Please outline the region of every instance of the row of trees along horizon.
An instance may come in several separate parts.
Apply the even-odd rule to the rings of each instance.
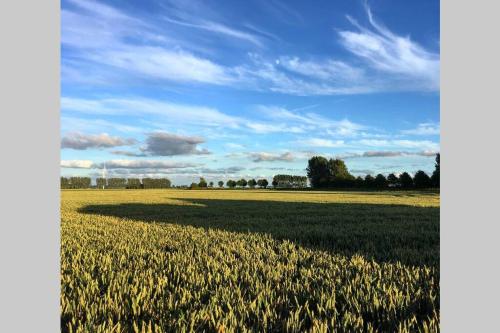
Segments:
[[[312,188],[334,189],[339,188],[361,188],[376,189],[399,188],[403,189],[420,188],[440,188],[440,154],[438,153],[435,159],[435,169],[430,177],[422,170],[417,171],[413,177],[407,172],[403,172],[398,176],[392,172],[387,177],[382,174],[370,175],[356,177],[350,174],[343,160],[339,159],[327,158],[320,156],[315,156],[308,160],[307,176],[279,174],[274,176],[272,183],[273,188],[306,188],[309,181]],[[116,188],[139,189],[168,188],[172,187],[169,179],[165,178],[97,178],[95,188]],[[247,180],[243,178],[238,180],[226,180],[225,185],[228,188],[267,188],[269,184],[267,179]],[[61,189],[67,189],[93,188],[90,177],[61,177]],[[195,189],[214,188],[214,181],[208,182],[202,176],[198,183],[192,183],[188,188]],[[217,183],[219,188],[225,187],[222,180]],[[183,188],[188,186],[177,186]]]

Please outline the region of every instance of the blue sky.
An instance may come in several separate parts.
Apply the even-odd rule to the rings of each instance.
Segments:
[[[352,173],[358,175],[423,170],[430,173],[434,167],[434,154],[439,151],[439,1],[317,1],[313,3],[304,1],[106,1],[62,0],[61,12],[61,172],[63,176],[100,174],[104,162],[109,176],[132,177],[168,177],[176,184],[188,184],[202,176],[213,181],[241,178],[272,178],[273,174],[284,173],[305,175],[307,159],[314,155],[343,158]]]

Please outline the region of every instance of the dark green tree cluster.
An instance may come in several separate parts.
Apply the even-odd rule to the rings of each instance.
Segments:
[[[244,188],[248,186],[251,188],[256,188],[254,187],[259,186],[261,188],[267,188],[269,182],[265,179],[261,179],[257,180],[253,179],[248,180],[241,178],[243,179],[237,180],[239,181],[229,180],[225,183],[228,188],[233,188],[237,187]],[[221,181],[220,180],[219,185],[221,187],[223,186],[223,182]]]
[[[107,187],[116,189],[119,188],[126,188],[127,184],[127,179],[125,178],[108,178],[107,181]]]
[[[272,183],[275,188],[303,188],[307,187],[307,177],[305,176],[291,175],[282,174],[278,174],[273,177],[273,181]]]
[[[199,184],[198,182],[198,187],[203,188],[207,188],[208,184],[206,180],[204,179],[206,178],[200,177]]]
[[[129,189],[138,189],[142,188],[142,184],[140,179],[138,178],[128,178],[127,180],[126,187]]]
[[[414,188],[419,189],[439,187],[440,154],[437,154],[435,168],[431,178],[422,170],[417,171],[413,178],[408,172],[404,172],[398,176],[392,173],[386,177],[382,174],[379,174],[374,177],[371,175],[367,175],[363,178],[359,176],[355,177],[350,174],[344,162],[339,159],[332,159],[328,160],[321,156],[312,157],[308,162],[307,173],[308,177],[313,188],[345,188],[349,187],[356,188],[379,189],[395,188],[408,189]]]
[[[263,189],[267,188],[268,184],[268,183],[267,179],[260,179],[257,181],[257,185],[261,188],[265,188]]]
[[[433,187],[440,187],[440,155],[439,152],[436,156],[435,163],[435,169],[431,177],[431,180]]]
[[[353,187],[356,182],[356,178],[350,174],[344,162],[339,159],[327,159],[321,156],[313,156],[308,162],[307,175],[313,188],[338,188]]]
[[[61,184],[60,182],[61,189],[73,189],[90,188],[91,186],[91,178],[89,177],[73,177],[67,178],[65,177],[61,177]]]
[[[238,180],[236,183],[237,186],[243,188],[245,188],[246,187],[248,183],[246,179],[242,178],[243,179]]]
[[[226,186],[229,188],[235,188],[236,186],[236,181],[232,180],[228,180],[226,183]]]
[[[169,188],[171,187],[171,183],[169,179],[165,178],[143,178],[142,181],[142,185],[144,189],[163,188]]]

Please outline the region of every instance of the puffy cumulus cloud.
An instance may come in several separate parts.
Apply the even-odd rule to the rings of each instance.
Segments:
[[[249,154],[249,157],[255,162],[280,161],[289,162],[291,162],[295,160],[294,156],[291,152],[287,152],[280,154],[264,152],[253,152]]]
[[[63,168],[71,168],[86,169],[90,169],[94,167],[94,163],[92,161],[88,160],[61,160],[60,165]]]
[[[146,141],[144,146],[140,147],[139,151],[135,152],[134,151],[116,150],[112,151],[113,154],[120,155],[137,157],[154,156],[165,156],[188,155],[205,155],[211,153],[206,149],[198,149],[197,145],[206,142],[203,138],[192,136],[188,136],[173,134],[165,132],[153,132],[148,134]]]
[[[153,132],[155,133],[150,133],[146,141],[146,146],[140,150],[147,155],[154,156],[172,156],[176,155],[209,154],[208,150],[204,149],[198,150],[197,145],[205,142],[203,138],[192,136],[187,136],[172,134],[164,132]]]
[[[132,145],[138,142],[134,139],[126,139],[118,137],[112,137],[105,133],[100,134],[96,135],[91,135],[79,133],[69,133],[64,136],[61,141],[61,148],[66,148],[78,150],[83,150],[95,148],[101,149],[104,148],[110,148],[120,146]]]

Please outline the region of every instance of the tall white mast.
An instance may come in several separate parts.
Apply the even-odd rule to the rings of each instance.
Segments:
[[[103,189],[105,189],[106,179],[106,171],[105,162],[103,162],[103,167],[102,176],[103,180],[104,178]]]

